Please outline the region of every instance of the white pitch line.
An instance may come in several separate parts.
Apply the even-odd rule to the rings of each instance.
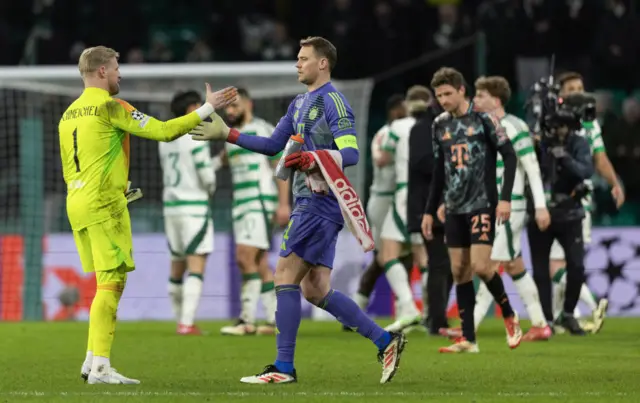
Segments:
[[[532,393],[524,392],[518,393],[500,392],[495,394],[470,392],[256,392],[213,392],[209,393],[199,392],[184,392],[162,391],[153,392],[137,391],[122,391],[66,392],[23,391],[13,391],[9,392],[0,392],[0,396],[29,397],[65,397],[74,396],[95,397],[102,396],[125,397],[233,397],[241,398],[260,397],[377,397],[428,397],[481,396],[516,397],[622,397],[628,395],[624,393],[585,392],[577,393],[551,392],[538,392]]]

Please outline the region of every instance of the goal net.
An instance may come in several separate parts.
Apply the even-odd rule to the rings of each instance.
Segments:
[[[95,286],[81,272],[65,210],[66,187],[62,178],[57,130],[59,120],[65,109],[82,91],[82,83],[76,66],[0,68],[0,260],[0,320],[86,318]],[[292,98],[307,89],[297,82],[294,65],[290,62],[263,63],[123,65],[120,97],[147,114],[163,120],[170,119],[169,102],[177,90],[194,89],[203,94],[205,81],[217,89],[230,85],[246,88],[254,100],[254,114],[275,125],[285,112]],[[132,136],[130,179],[134,186],[143,188],[144,198],[130,207],[134,237],[134,252],[138,267],[134,282],[149,285],[138,289],[129,283],[119,315],[126,319],[171,319],[171,313],[165,293],[169,264],[162,220],[162,179],[157,143]],[[206,283],[201,315],[208,318],[228,317],[237,309],[236,275],[231,248],[231,186],[229,171],[225,168],[217,173],[217,190],[211,202],[216,233],[216,255],[209,258],[211,286]],[[368,111],[373,82],[366,80],[333,81],[350,102],[356,116],[361,161],[366,161]],[[366,164],[347,169],[347,175],[361,195],[365,184]],[[221,149],[224,145],[211,143],[212,154]]]

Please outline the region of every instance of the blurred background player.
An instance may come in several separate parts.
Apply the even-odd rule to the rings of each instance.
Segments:
[[[461,319],[462,337],[455,340],[454,344],[440,349],[441,353],[475,353],[479,351],[475,339],[474,315],[475,297],[473,278],[474,272],[481,278],[502,309],[509,348],[516,348],[520,343],[522,335],[517,315],[512,309],[500,275],[490,264],[491,247],[494,237],[494,223],[506,222],[509,218],[511,208],[510,203],[517,163],[515,152],[504,131],[495,119],[485,114],[472,111],[472,105],[465,97],[466,90],[462,74],[455,69],[443,67],[434,74],[431,85],[440,104],[445,111],[434,121],[433,144],[435,164],[433,180],[423,220],[424,237],[431,240],[433,223],[445,187],[445,234],[451,260],[451,267],[456,287],[457,301]],[[498,151],[502,156],[504,163],[504,176],[500,196],[496,188],[496,168]]]
[[[276,299],[273,273],[268,264],[267,253],[271,248],[272,220],[279,226],[284,226],[288,221],[290,212],[289,195],[289,181],[274,181],[273,167],[277,164],[277,158],[270,159],[264,155],[247,150],[230,143],[226,143],[225,150],[232,177],[233,191],[233,203],[232,214],[237,263],[242,275],[241,300],[241,310],[239,319],[234,325],[222,327],[221,333],[227,335],[275,334],[275,321]],[[253,115],[253,103],[247,90],[239,88],[237,100],[225,108],[227,123],[240,132],[249,135],[268,137],[272,135],[274,127],[264,120]],[[267,323],[256,327],[256,312],[259,297],[264,306]]]
[[[124,289],[128,273],[134,270],[131,224],[125,194],[128,187],[129,159],[129,134],[157,141],[172,141],[188,132],[209,115],[235,98],[235,88],[229,88],[213,94],[207,84],[206,103],[188,115],[165,122],[161,122],[137,110],[126,102],[111,97],[119,92],[120,76],[117,51],[103,46],[86,48],[80,56],[78,65],[85,87],[84,91],[65,111],[59,123],[60,152],[64,179],[67,186],[67,213],[82,266],[85,272],[96,272],[97,290],[90,309],[87,354],[81,368],[81,376],[90,384],[139,384],[138,380],[125,377],[111,367],[110,356],[115,330],[117,308]]]
[[[433,174],[433,152],[432,129],[435,118],[442,113],[442,109],[429,91],[430,96],[429,107],[423,112],[413,112],[416,122],[411,130],[409,142],[409,168],[407,218],[407,229],[410,235],[422,237],[421,224]],[[440,328],[448,328],[447,311],[450,293],[453,283],[449,257],[444,238],[444,229],[443,224],[439,219],[434,222],[433,236],[432,240],[424,241],[428,257],[428,270],[427,283],[422,296],[423,301],[424,325],[429,334],[438,335]]]
[[[383,150],[383,144],[387,144],[389,133],[389,127],[395,120],[405,118],[407,114],[404,96],[397,93],[387,100],[387,122],[375,135],[371,144],[371,148],[373,163],[373,178],[367,208],[367,217],[370,223],[376,247],[372,261],[360,278],[359,289],[353,298],[360,308],[365,311],[369,303],[370,296],[378,279],[384,272],[384,263],[379,252],[382,244],[380,234],[384,220],[392,204],[396,186],[396,179],[394,161],[394,157],[390,149]],[[412,256],[405,250],[401,262],[409,273],[413,266]],[[343,327],[344,330],[352,330],[347,327]]]
[[[607,155],[603,140],[600,125],[596,119],[591,122],[582,122],[583,129],[581,133],[588,139],[596,172],[605,179],[612,189],[611,193],[619,209],[625,201],[625,195],[616,173]],[[565,253],[557,240],[553,243],[550,255],[550,265],[553,284],[553,296],[552,300],[554,320],[558,320],[563,309],[566,284],[566,266]],[[586,283],[583,283],[580,294],[580,301],[586,304],[591,311],[592,323],[582,321],[581,325],[587,330],[597,334],[602,327],[608,304],[607,298],[596,301],[593,293],[589,289]],[[584,92],[584,85],[582,76],[576,72],[566,72],[558,77],[558,82],[560,86],[560,96],[565,97],[571,94]],[[591,242],[591,229],[592,223],[591,219],[592,197],[590,193],[582,202],[585,209],[585,217],[583,221],[583,240],[586,246]],[[574,314],[576,318],[580,318],[580,313],[577,307]],[[584,182],[592,189],[592,183],[590,179]],[[563,332],[562,326],[556,326],[556,330]]]
[[[525,122],[515,116],[505,112],[504,107],[509,101],[511,94],[509,83],[502,76],[480,77],[475,83],[476,94],[473,101],[475,110],[493,115],[499,120],[516,153],[518,161],[511,198],[511,214],[509,220],[496,227],[496,233],[491,254],[492,265],[496,272],[502,264],[506,272],[510,275],[527,311],[532,327],[523,337],[524,341],[546,340],[552,336],[552,332],[545,319],[536,285],[530,274],[526,271],[521,254],[521,237],[526,224],[526,215],[525,185],[527,181],[532,191],[536,211],[535,218],[538,227],[544,231],[549,225],[550,218],[546,205],[546,201],[538,162],[529,129]],[[476,297],[474,319],[477,330],[494,300],[484,282],[480,282]],[[496,175],[499,193],[504,174],[504,163],[501,155],[498,154]]]
[[[314,156],[308,151],[325,150],[340,154],[343,168],[357,164],[359,156],[353,112],[344,95],[337,91],[331,82],[331,73],[337,62],[337,50],[332,43],[321,37],[309,37],[301,41],[296,65],[299,81],[307,87],[307,92],[295,97],[270,138],[246,135],[228,127],[218,115],[212,115],[213,122],[200,124],[192,133],[199,140],[224,140],[266,155],[275,155],[284,149],[291,136],[297,133],[305,140],[302,150],[285,156],[285,166],[295,171],[293,182],[294,208],[284,234],[275,275],[277,303],[276,322],[278,331],[276,339],[278,353],[274,363],[267,365],[259,374],[241,378],[241,383],[262,384],[296,383],[297,376],[294,364],[294,355],[301,314],[300,291],[309,302],[330,313],[344,325],[355,329],[357,333],[371,340],[378,350],[378,359],[382,366],[381,384],[389,382],[395,374],[407,340],[403,334],[387,332],[370,319],[349,297],[330,287],[330,280],[338,235],[344,225],[342,212],[335,194],[312,193],[306,183],[307,173],[318,169]]]
[[[214,194],[216,185],[216,171],[221,165],[219,156],[212,159],[208,145],[194,140],[189,136],[184,136],[173,141],[159,144],[159,153],[160,163],[163,173],[163,212],[165,232],[171,254],[171,269],[168,290],[174,313],[178,322],[177,333],[185,335],[196,335],[201,333],[198,327],[193,324],[202,293],[204,273],[207,257],[214,249],[214,226],[210,206],[210,197]],[[174,117],[187,115],[202,105],[202,99],[196,91],[177,92],[171,102],[171,110]]]
[[[381,259],[384,263],[385,275],[397,299],[396,321],[384,329],[391,331],[403,331],[420,324],[422,317],[416,306],[407,271],[402,263],[398,260],[403,250],[410,247],[413,257],[413,263],[420,268],[422,275],[422,285],[426,284],[427,268],[427,256],[422,237],[415,233],[410,236],[407,227],[407,210],[409,158],[409,138],[412,128],[416,122],[415,114],[424,113],[428,108],[431,95],[428,89],[422,86],[413,86],[407,92],[405,101],[410,116],[396,120],[391,123],[386,142],[382,146],[383,151],[393,154],[396,183],[393,201],[383,223],[380,236],[382,244]]]

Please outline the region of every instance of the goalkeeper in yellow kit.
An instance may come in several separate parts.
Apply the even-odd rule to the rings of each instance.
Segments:
[[[234,101],[237,94],[236,89],[230,87],[214,93],[206,83],[206,103],[197,110],[185,116],[162,122],[139,111],[126,102],[112,97],[118,93],[120,77],[117,52],[109,48],[99,46],[83,50],[79,60],[79,69],[86,89],[66,110],[59,123],[60,148],[64,179],[67,186],[67,212],[84,272],[96,272],[97,291],[90,310],[89,331],[87,354],[81,369],[82,376],[91,384],[139,384],[138,380],[127,378],[111,367],[109,357],[114,336],[117,307],[126,283],[127,273],[135,269],[133,258],[131,226],[125,193],[128,189],[129,157],[129,134],[157,141],[171,141],[187,133],[216,110]]]

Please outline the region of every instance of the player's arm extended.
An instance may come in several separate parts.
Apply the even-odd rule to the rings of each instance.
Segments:
[[[432,129],[433,136],[432,140],[433,146],[433,163],[434,163],[432,180],[430,186],[427,202],[425,209],[425,213],[435,217],[442,198],[442,194],[445,184],[445,175],[444,156],[436,135],[436,128],[437,122],[434,122]]]
[[[595,166],[596,172],[604,178],[611,187],[619,186],[617,175],[606,153],[606,151],[602,137],[601,129],[596,120],[589,125],[592,127],[585,127],[588,135]]]
[[[346,99],[341,93],[336,92],[332,92],[324,95],[325,113],[326,120],[329,125],[335,143],[342,157],[343,168],[357,164],[359,158],[359,154],[354,116],[351,108]]]
[[[574,136],[575,145],[574,152],[575,155],[572,156],[566,153],[559,159],[561,164],[573,175],[582,180],[591,178],[594,173],[594,166],[588,141],[584,137]]]
[[[295,106],[295,98],[290,104],[286,114],[280,120],[270,137],[254,136],[241,133],[235,129],[230,130],[226,141],[246,149],[252,151],[269,156],[274,156],[284,149],[290,137],[295,134],[293,127],[293,117]]]
[[[543,183],[542,182],[541,173],[532,140],[530,137],[519,141],[525,141],[524,147],[519,149],[516,153],[525,171],[532,194],[535,208],[537,209],[546,207],[546,202]]]
[[[152,140],[167,142],[172,141],[187,133],[194,128],[203,120],[213,113],[214,109],[212,105],[208,103],[203,104],[201,107],[187,115],[173,119],[164,122],[147,115],[137,110],[127,102],[119,99],[112,99],[106,105],[109,120],[112,125],[126,132],[136,136]]]

